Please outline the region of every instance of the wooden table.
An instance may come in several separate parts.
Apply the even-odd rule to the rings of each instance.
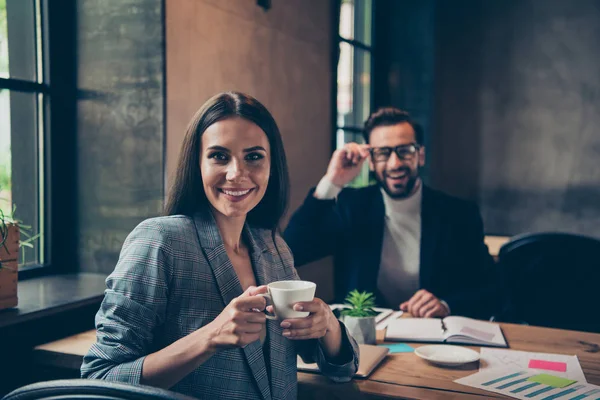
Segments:
[[[443,368],[429,364],[412,353],[389,354],[386,359],[367,379],[356,379],[346,384],[333,384],[326,378],[317,374],[305,373],[298,373],[299,389],[299,398],[334,399],[397,398],[438,400],[436,399],[466,399],[507,398],[504,396],[457,384],[452,381],[479,371],[477,363],[459,368]],[[500,324],[511,349],[529,351],[577,355],[588,382],[592,384],[600,385],[600,334],[509,324]],[[95,340],[95,331],[89,331],[84,333],[36,347],[34,353],[36,362],[48,366],[79,369],[83,356]],[[378,340],[383,341],[384,331],[379,331]],[[421,346],[414,342],[413,347]]]

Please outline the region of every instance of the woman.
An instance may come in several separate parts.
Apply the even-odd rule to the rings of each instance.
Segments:
[[[158,386],[201,398],[287,399],[297,397],[296,356],[298,352],[306,361],[318,363],[322,372],[337,381],[348,381],[358,367],[358,347],[325,303],[319,299],[294,305],[297,310],[311,311],[308,318],[279,321],[265,320],[265,299],[257,294],[265,293],[268,282],[298,278],[289,249],[276,231],[288,201],[288,175],[285,155],[278,127],[267,109],[252,97],[239,93],[222,93],[209,100],[194,116],[184,139],[175,181],[168,198],[165,217],[149,219],[141,223],[126,239],[114,272],[108,277],[105,297],[96,318],[97,340],[84,359],[81,369],[82,377],[114,380]]]

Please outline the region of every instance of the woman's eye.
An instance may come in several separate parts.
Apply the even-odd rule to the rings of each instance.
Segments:
[[[228,160],[228,156],[225,153],[221,152],[216,152],[209,154],[209,159],[214,159],[218,161],[226,161]]]
[[[258,153],[251,153],[246,156],[246,160],[251,161],[257,161],[263,159],[264,157],[262,154]]]

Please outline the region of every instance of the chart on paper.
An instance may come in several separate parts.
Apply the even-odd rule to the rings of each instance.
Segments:
[[[493,369],[495,370],[482,371],[454,381],[460,384],[485,390],[524,400],[567,400],[595,400],[600,399],[600,387],[583,382],[578,382],[574,380],[550,374],[545,374],[530,370],[518,371],[507,369],[503,370]]]
[[[547,372],[553,375],[574,380],[579,382],[586,383],[587,381],[579,363],[577,356],[545,353],[538,353],[521,351],[498,349],[491,349],[482,347],[480,351],[480,371],[496,369],[529,370],[534,373],[542,373]]]

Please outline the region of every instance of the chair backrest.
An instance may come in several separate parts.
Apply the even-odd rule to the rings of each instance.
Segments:
[[[166,390],[143,385],[136,385],[98,380],[84,379],[69,379],[67,380],[59,380],[40,382],[28,385],[17,389],[6,395],[2,400],[39,400],[43,399],[62,400],[69,399],[106,400],[195,400],[194,398]]]
[[[600,286],[600,240],[587,236],[565,233],[546,232],[522,234],[514,237],[501,248],[498,259],[504,298],[502,311],[497,319],[506,322],[524,322],[535,325],[559,328],[600,332],[600,302],[597,297]]]

